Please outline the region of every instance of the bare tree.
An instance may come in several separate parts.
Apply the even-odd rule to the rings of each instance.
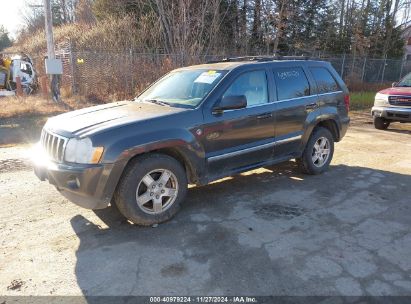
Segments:
[[[278,8],[279,12],[276,19],[276,33],[274,41],[273,50],[274,54],[278,52],[278,48],[279,42],[283,37],[284,30],[286,25],[286,17],[288,13],[287,11],[288,7],[288,0],[279,0],[278,3]]]

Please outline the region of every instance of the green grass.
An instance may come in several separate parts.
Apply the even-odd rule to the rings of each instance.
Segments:
[[[350,95],[350,109],[355,110],[359,110],[370,109],[373,105],[376,92],[374,91],[371,91],[367,92],[351,92]]]

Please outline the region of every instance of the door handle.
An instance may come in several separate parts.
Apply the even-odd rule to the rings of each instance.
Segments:
[[[317,103],[310,103],[312,104],[308,104],[305,106],[306,110],[309,110],[314,109],[318,107]]]
[[[270,118],[272,117],[272,113],[270,112],[268,113],[264,113],[257,116],[257,119],[265,119]]]

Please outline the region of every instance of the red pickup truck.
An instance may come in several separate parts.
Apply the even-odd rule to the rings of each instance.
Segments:
[[[380,91],[376,94],[373,107],[371,111],[373,118],[375,128],[383,130],[388,128],[391,122],[411,122],[411,73],[409,73],[397,83],[393,83],[392,88],[388,88]]]

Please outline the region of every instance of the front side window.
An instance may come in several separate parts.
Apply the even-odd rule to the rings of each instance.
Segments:
[[[411,87],[411,73],[410,73],[406,75],[401,81],[396,84],[397,87]]]
[[[237,96],[244,95],[247,100],[247,106],[252,106],[261,104],[268,103],[268,91],[267,80],[265,71],[253,71],[251,72],[246,72],[241,75],[237,78],[234,81],[226,91],[223,96],[223,98],[227,96]]]
[[[198,105],[205,97],[218,83],[226,72],[222,70],[214,70],[196,69],[194,70],[179,70],[169,73],[138,97],[136,101],[145,102],[151,102],[173,106],[194,107]]]
[[[316,82],[319,94],[339,91],[340,89],[334,78],[328,70],[324,68],[320,68],[314,67],[316,68],[310,68],[310,70]]]
[[[299,67],[292,67],[290,68],[279,68],[274,70],[274,76],[277,90],[278,100],[284,100],[289,99],[298,98],[310,95],[310,88],[308,80],[305,74],[303,69]]]

